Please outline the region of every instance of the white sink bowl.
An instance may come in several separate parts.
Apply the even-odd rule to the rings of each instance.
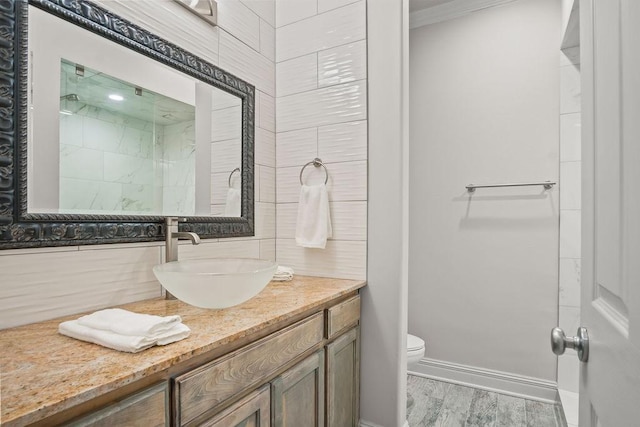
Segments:
[[[271,261],[257,259],[237,258],[223,258],[219,259],[208,259],[175,261],[154,266],[152,271],[165,289],[180,300],[194,306],[204,308],[225,308],[239,304],[258,294],[271,280],[277,268],[277,264]]]

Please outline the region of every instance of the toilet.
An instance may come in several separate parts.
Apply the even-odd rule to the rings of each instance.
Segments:
[[[410,366],[416,363],[424,357],[425,353],[425,342],[420,338],[410,334],[408,334],[407,339],[407,364]]]

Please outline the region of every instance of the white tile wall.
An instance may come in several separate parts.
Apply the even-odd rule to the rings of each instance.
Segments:
[[[260,242],[260,258],[275,261],[276,259],[276,239],[262,239],[258,242]]]
[[[318,60],[316,52],[311,54],[302,56],[290,60],[279,62],[276,66],[276,76],[277,96],[279,97],[316,89],[318,85]]]
[[[257,128],[255,134],[256,145],[255,154],[255,163],[265,166],[274,167],[276,166],[276,141],[274,132],[261,128]]]
[[[275,28],[264,20],[260,20],[260,52],[265,56],[272,61],[276,60],[275,59]]]
[[[330,202],[337,201],[367,201],[367,168],[366,161],[356,161],[358,162],[326,163],[329,174],[327,185]],[[299,175],[301,167],[277,168],[277,203],[283,203],[298,202],[300,186]],[[325,172],[323,168],[316,168],[311,165],[305,169],[302,179],[305,184],[310,185],[320,184],[325,181]]]
[[[581,266],[581,259],[564,258],[559,259],[559,306],[580,307],[580,288]]]
[[[195,246],[187,243],[180,246],[179,250],[181,259],[195,259],[218,258],[231,257],[260,258],[260,240],[229,240],[221,239],[215,242],[209,242],[205,241],[199,245]]]
[[[256,217],[255,226],[255,237],[258,239],[276,239],[276,206],[274,203],[258,202],[255,205],[255,213]]]
[[[233,139],[240,139],[242,134],[241,124],[242,110],[242,106],[236,106],[227,108],[212,110],[211,129],[212,141],[219,141]]]
[[[579,210],[581,207],[581,161],[576,161],[574,162],[562,162],[560,173],[560,181],[562,186],[560,194],[560,203],[561,209],[570,210]]]
[[[276,27],[280,27],[314,16],[317,12],[317,0],[276,0],[275,9]]]
[[[275,27],[275,0],[241,0],[245,5],[255,12],[258,16],[269,24],[273,27]]]
[[[256,214],[256,238],[205,240],[198,247],[187,244],[180,245],[180,257],[184,259],[229,256],[276,258],[275,210],[275,138],[275,65],[274,60],[275,32],[272,28],[275,24],[275,4],[273,0],[218,1],[221,8],[221,26],[212,27],[171,0],[97,0],[100,5],[182,47],[212,63],[216,64],[255,85],[257,89],[256,98],[256,159],[267,166],[256,166],[255,174]],[[161,242],[152,243],[11,250],[0,251],[0,269],[3,273],[3,279],[0,283],[0,328],[35,322],[60,316],[98,309],[137,300],[160,296],[160,286],[150,269],[162,260],[164,249]],[[227,173],[220,173],[220,178],[226,190]]]
[[[305,275],[357,279],[362,279],[366,277],[366,241],[328,241],[325,249],[313,249],[297,247],[294,239],[277,239],[277,260],[279,264],[293,267],[296,273]]]
[[[559,325],[568,333],[574,333],[579,324],[580,302],[581,250],[580,222],[581,216],[581,140],[580,85],[579,46],[563,50],[560,55],[560,165],[560,238],[559,281]],[[558,357],[558,385],[559,389],[577,393],[579,388],[579,363],[576,358]]]
[[[219,63],[220,67],[254,84],[257,90],[268,94],[272,96],[275,95],[275,65],[272,60],[263,55],[258,51],[254,50],[237,39],[232,35],[225,32],[220,32]]]
[[[581,161],[581,115],[578,111],[577,113],[564,114],[560,116],[561,141],[560,150],[560,162],[577,161]]]
[[[366,119],[366,80],[360,80],[355,82],[318,89],[277,98],[276,102],[277,118],[277,132],[283,132],[298,129]]]
[[[121,248],[110,250],[89,250],[79,251],[75,247],[66,251],[46,252],[42,253],[25,251],[16,255],[9,251],[0,251],[0,269],[3,273],[3,279],[0,288],[0,329],[73,313],[101,308],[113,305],[160,296],[160,286],[153,275],[151,268],[160,262],[161,247],[137,247]]]
[[[311,128],[286,132],[281,132],[277,134],[277,167],[299,166],[303,165],[314,158],[318,152],[318,128]]]
[[[561,210],[560,217],[560,258],[580,258],[581,250],[580,248],[581,214],[580,210]]]
[[[366,35],[366,16],[365,1],[362,0],[356,3],[313,16],[279,28],[276,34],[276,61],[280,62],[295,57],[365,39]],[[278,3],[276,11],[280,10]]]
[[[241,166],[241,141],[240,137],[235,139],[225,140],[212,143],[211,146],[211,173],[222,173],[228,175],[236,168]],[[228,179],[226,184],[225,189],[228,185]]]
[[[367,160],[367,120],[329,125],[318,128],[318,155],[327,163],[362,160]]]
[[[260,51],[260,18],[255,12],[241,2],[234,0],[217,0],[218,14],[218,25],[224,30],[256,51]]]
[[[258,123],[261,128],[274,132],[276,131],[276,120],[275,105],[275,101],[273,97],[265,93],[260,92],[258,97],[259,99],[259,106],[260,112],[259,119]]]
[[[561,114],[580,112],[581,93],[580,82],[580,74],[579,65],[569,65],[560,68],[560,99],[560,110]]]
[[[276,231],[277,235],[276,252],[278,262],[293,267],[296,273],[332,277],[366,278],[367,178],[366,61],[366,18],[364,1],[342,0],[320,0],[316,2],[300,2],[293,8],[288,0],[277,0],[276,5],[276,86],[276,190],[277,206]],[[321,157],[329,172],[328,186],[333,233],[324,250],[302,248],[295,245],[295,232],[300,184],[299,177],[302,166],[316,157]],[[309,166],[304,170],[303,180],[305,184],[319,184],[325,181],[325,169]]]
[[[276,192],[275,177],[276,172],[275,168],[264,166],[257,165],[256,168],[260,170],[260,186],[257,201],[275,203],[276,199]]]
[[[318,52],[318,85],[320,87],[349,82],[366,78],[366,41],[363,40],[358,42],[349,44]]]

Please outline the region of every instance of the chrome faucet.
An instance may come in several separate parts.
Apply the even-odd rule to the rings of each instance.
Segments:
[[[185,240],[187,239],[191,240],[192,244],[196,245],[200,243],[200,238],[196,233],[190,232],[178,232],[178,225],[179,219],[176,217],[166,217],[166,253],[165,262],[178,261],[178,240],[181,239]]]
[[[166,226],[165,236],[166,234],[166,251],[165,262],[178,261],[178,240],[182,239],[185,240],[191,240],[192,244],[196,245],[200,243],[200,238],[196,233],[190,232],[182,232],[178,231],[178,227],[179,219],[176,217],[167,217],[165,222]],[[176,299],[168,292],[166,292],[166,299]]]

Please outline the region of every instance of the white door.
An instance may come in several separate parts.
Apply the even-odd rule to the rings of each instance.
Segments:
[[[590,340],[589,361],[581,364],[580,399],[580,426],[625,427],[640,426],[640,0],[580,0],[582,94],[583,170],[582,243],[583,265],[582,281],[581,324],[587,328]],[[565,331],[569,336],[576,331]]]

